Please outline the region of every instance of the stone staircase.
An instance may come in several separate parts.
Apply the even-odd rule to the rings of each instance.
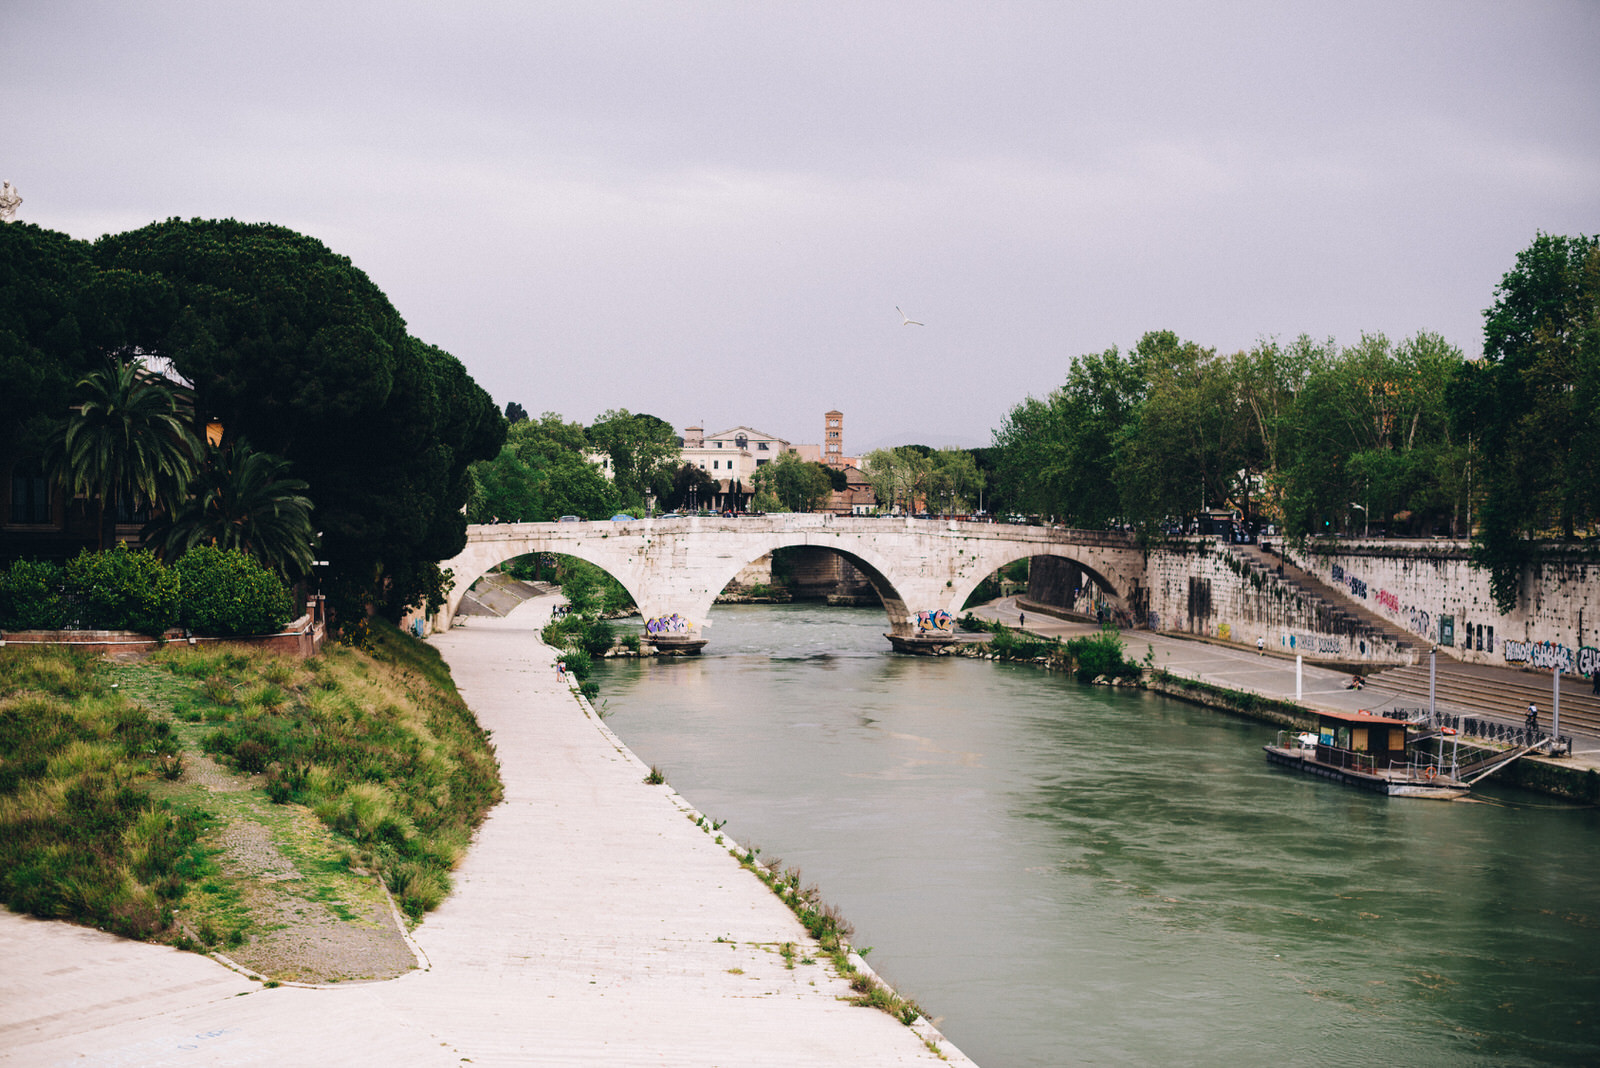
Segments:
[[[1437,658],[1434,691],[1436,706],[1443,711],[1489,718],[1520,726],[1529,702],[1539,709],[1539,730],[1548,733],[1552,728],[1552,677],[1546,672],[1526,672],[1480,665],[1462,664],[1442,656]],[[1562,735],[1600,736],[1600,696],[1594,696],[1590,681],[1574,676],[1562,677],[1560,709]],[[1380,697],[1399,697],[1405,705],[1426,708],[1429,689],[1429,671],[1425,655],[1422,663],[1383,671],[1368,678],[1367,691],[1378,705]]]
[[[1285,559],[1280,554],[1254,544],[1226,544],[1222,546],[1253,570],[1263,573],[1297,592],[1310,601],[1324,606],[1330,618],[1344,625],[1351,633],[1391,644],[1403,654],[1413,657],[1421,655],[1421,644],[1416,636],[1350,599],[1344,591],[1328,584]]]

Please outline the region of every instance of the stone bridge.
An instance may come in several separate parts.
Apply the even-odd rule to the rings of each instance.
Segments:
[[[590,562],[613,575],[632,596],[651,632],[682,641],[703,640],[714,599],[743,568],[776,549],[795,546],[824,547],[842,555],[865,575],[886,608],[892,641],[942,638],[939,612],[955,618],[980,581],[1015,560],[1042,555],[1061,557],[1076,562],[1116,605],[1126,609],[1145,579],[1145,558],[1129,534],[934,519],[846,517],[824,513],[735,517],[681,517],[615,521],[470,525],[465,549],[440,565],[451,570],[455,582],[447,604],[431,621],[436,628],[447,628],[469,586],[500,562],[529,553],[561,553]]]

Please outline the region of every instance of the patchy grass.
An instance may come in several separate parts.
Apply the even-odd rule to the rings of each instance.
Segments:
[[[244,945],[301,908],[358,927],[389,913],[379,875],[407,913],[415,919],[444,900],[452,870],[486,811],[501,795],[498,767],[486,736],[462,703],[437,652],[393,628],[373,627],[369,653],[338,647],[307,662],[237,647],[170,645],[135,663],[106,662],[68,649],[0,649],[0,897],[13,910],[86,923],[132,937],[227,951]]]

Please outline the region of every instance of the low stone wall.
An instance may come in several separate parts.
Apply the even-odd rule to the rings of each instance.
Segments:
[[[168,644],[206,645],[223,642],[305,657],[313,656],[320,650],[326,635],[324,624],[307,614],[290,623],[284,631],[275,634],[226,637],[184,637],[182,630],[172,629],[159,638],[128,631],[83,630],[6,632],[0,635],[0,647],[18,647],[65,645],[88,652],[105,655],[148,652]]]

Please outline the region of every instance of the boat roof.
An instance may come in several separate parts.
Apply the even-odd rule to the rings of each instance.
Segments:
[[[1329,720],[1356,725],[1378,725],[1409,726],[1409,721],[1377,714],[1364,710],[1354,712],[1336,711],[1317,711],[1317,716],[1322,720]]]

